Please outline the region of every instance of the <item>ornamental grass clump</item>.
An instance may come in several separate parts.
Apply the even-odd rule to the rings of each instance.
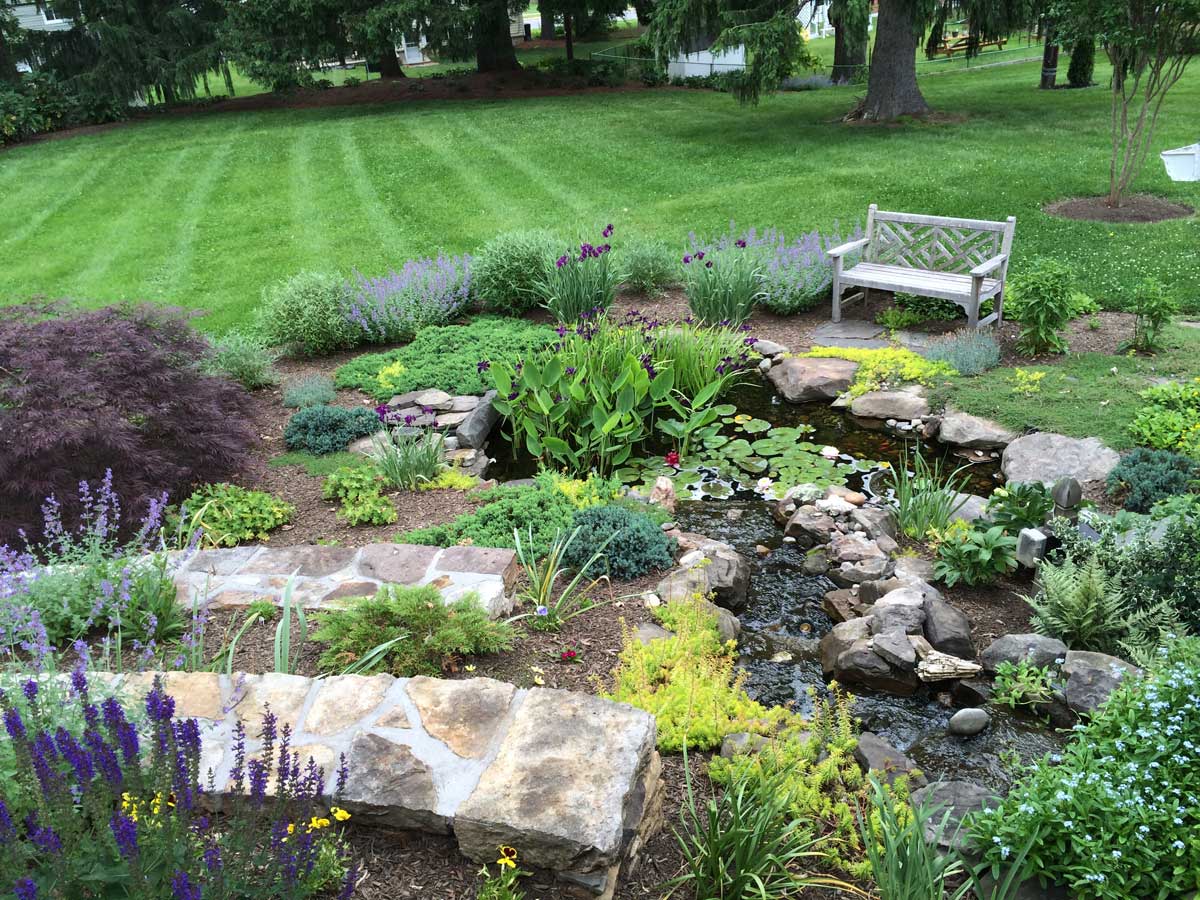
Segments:
[[[692,313],[702,322],[708,324],[739,325],[749,318],[755,304],[763,295],[760,283],[760,265],[755,255],[746,248],[745,242],[739,239],[733,247],[718,251],[698,251],[694,254],[687,254],[682,257],[687,298]]]
[[[616,288],[623,278],[614,271],[612,264],[611,246],[608,242],[598,245],[583,241],[577,251],[572,250],[557,257],[553,269],[535,283],[535,291],[543,306],[561,323],[575,323],[583,317],[605,311],[611,306]],[[613,234],[613,227],[610,223],[601,233],[606,240]]]
[[[383,343],[410,340],[425,327],[445,325],[459,318],[471,303],[471,258],[467,256],[449,256],[441,252],[437,257],[407,260],[399,272],[392,270],[383,276],[367,277],[355,271],[352,292],[347,314],[351,322],[362,331],[364,342]]]
[[[79,670],[70,677],[72,700],[80,715],[73,727],[65,727],[59,710],[46,710],[38,681],[28,680],[21,688],[21,709],[11,696],[0,697],[5,729],[12,744],[15,771],[7,774],[6,790],[0,804],[0,884],[20,898],[77,896],[82,884],[93,896],[229,900],[251,898],[304,898],[342,886],[342,897],[352,896],[356,875],[339,832],[349,814],[325,802],[324,794],[340,795],[348,776],[343,755],[333,791],[327,790],[325,770],[290,749],[290,725],[280,727],[268,708],[263,720],[259,748],[248,756],[245,730],[239,721],[233,734],[231,783],[226,796],[209,795],[204,785],[209,773],[201,770],[201,730],[196,720],[175,718],[175,702],[157,680],[145,698],[143,722],[114,697],[94,704],[87,678]]]
[[[934,340],[924,355],[930,361],[943,363],[964,376],[973,376],[981,374],[999,364],[1001,353],[999,343],[994,335],[986,329],[965,328]]]

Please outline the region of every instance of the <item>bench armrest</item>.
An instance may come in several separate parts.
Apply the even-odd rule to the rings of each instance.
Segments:
[[[837,258],[860,248],[868,244],[869,239],[864,238],[846,243],[827,251],[828,257]]]
[[[1006,262],[1009,254],[1001,253],[973,268],[969,274],[974,278],[980,278],[985,276],[992,272]]]

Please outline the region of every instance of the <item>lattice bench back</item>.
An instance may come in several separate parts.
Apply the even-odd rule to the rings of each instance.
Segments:
[[[873,203],[869,208],[866,235],[869,241],[863,257],[864,262],[901,266],[907,268],[962,274],[1004,252],[1010,252],[1015,222],[1014,216],[1003,222],[930,216],[878,210]]]

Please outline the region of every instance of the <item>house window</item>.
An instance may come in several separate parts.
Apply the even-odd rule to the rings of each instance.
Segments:
[[[64,20],[55,11],[51,5],[45,4],[42,8],[42,13],[45,23],[49,24],[58,22]]]

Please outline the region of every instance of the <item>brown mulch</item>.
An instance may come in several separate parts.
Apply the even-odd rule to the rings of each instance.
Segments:
[[[1121,207],[1109,207],[1106,197],[1072,198],[1058,201],[1044,206],[1043,211],[1049,215],[1076,220],[1122,223],[1150,223],[1191,216],[1195,211],[1191,206],[1144,194],[1135,194],[1126,197]]]

